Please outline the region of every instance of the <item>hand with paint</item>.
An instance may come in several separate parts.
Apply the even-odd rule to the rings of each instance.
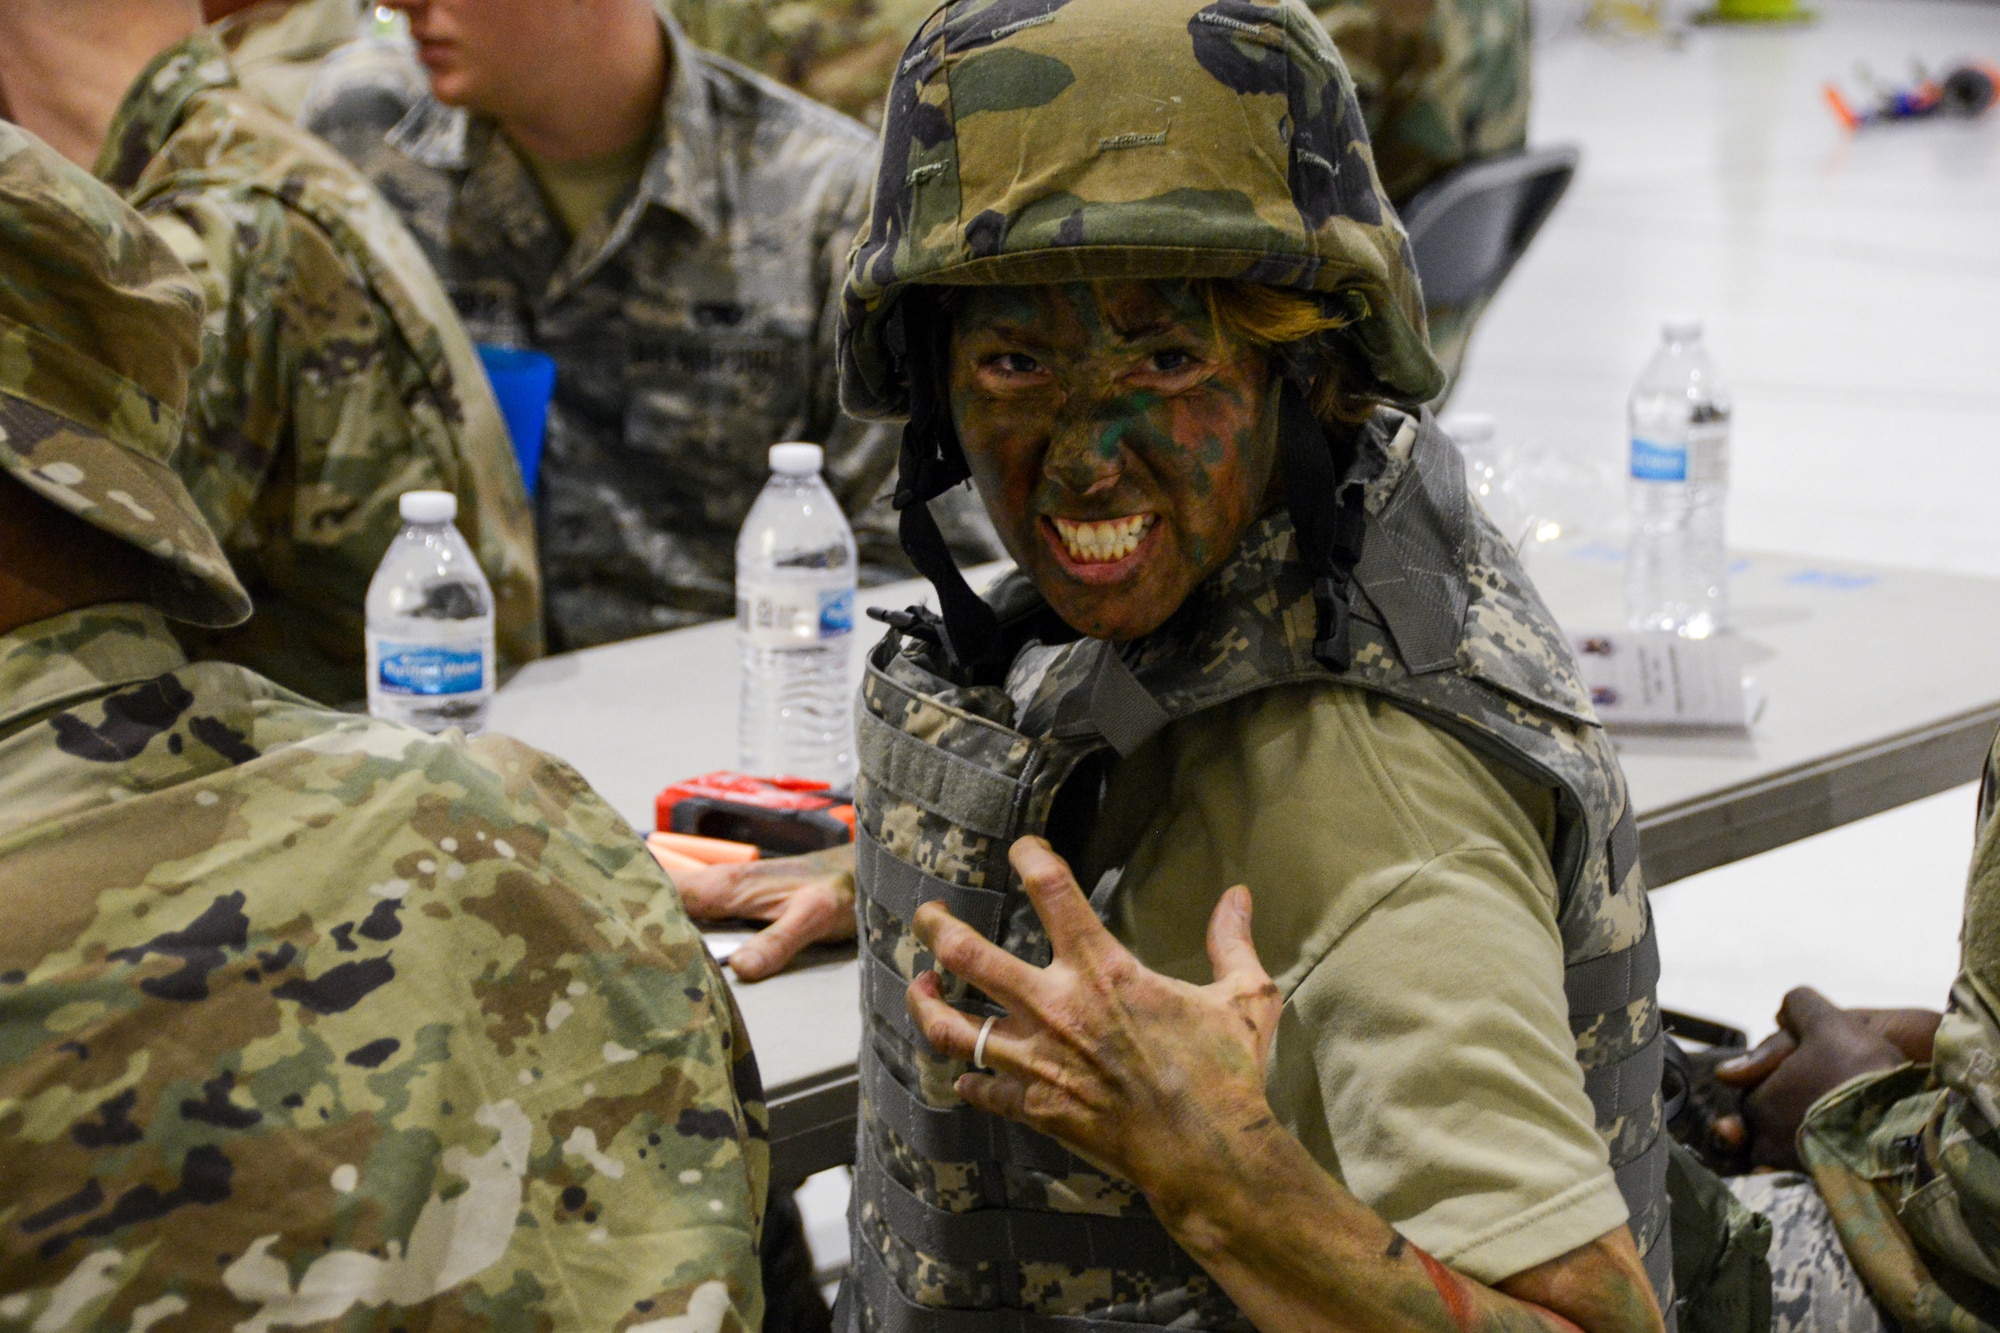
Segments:
[[[1490,1287],[1459,1274],[1412,1244],[1320,1167],[1273,1115],[1264,1090],[1265,1066],[1284,1003],[1251,942],[1251,895],[1241,885],[1222,895],[1206,936],[1215,982],[1197,987],[1146,969],[1099,921],[1063,860],[1040,838],[1023,838],[1009,857],[1052,943],[1053,962],[1039,969],[1007,953],[933,902],[917,911],[913,928],[942,968],[994,998],[1006,1015],[989,1025],[947,1004],[937,972],[921,974],[906,994],[912,1020],[939,1055],[978,1063],[954,1088],[971,1106],[1024,1123],[1138,1185],[1165,1226],[1259,1328],[1409,1330],[1539,1329],[1634,1333],[1663,1327],[1643,1266],[1626,1227]]]
[[[771,923],[727,958],[727,964],[742,981],[758,981],[782,971],[802,950],[816,943],[853,939],[855,930],[854,848],[848,844],[802,855],[728,863],[671,867],[670,874],[689,916],[696,921],[752,920]]]

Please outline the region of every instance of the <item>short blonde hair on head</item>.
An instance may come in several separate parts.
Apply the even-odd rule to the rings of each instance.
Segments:
[[[1192,279],[1189,286],[1202,299],[1218,331],[1241,344],[1260,350],[1272,350],[1312,340],[1328,343],[1324,335],[1346,328],[1353,321],[1347,316],[1330,313],[1319,301],[1299,291],[1232,279]],[[1328,346],[1323,367],[1312,378],[1307,399],[1321,421],[1354,424],[1367,420],[1379,406],[1375,400],[1346,392],[1338,355]]]

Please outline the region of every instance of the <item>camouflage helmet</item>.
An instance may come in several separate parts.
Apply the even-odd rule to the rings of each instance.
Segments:
[[[1232,278],[1314,293],[1350,319],[1341,361],[1364,381],[1343,386],[1355,394],[1413,406],[1437,395],[1444,379],[1426,344],[1422,298],[1405,233],[1380,184],[1350,76],[1320,23],[1298,0],[956,0],[935,12],[911,41],[888,96],[871,219],[851,256],[843,297],[840,349],[842,403],[854,415],[887,419],[911,414],[909,369],[894,316],[900,294],[911,285],[1025,284],[1125,278]]]
[[[149,600],[171,616],[205,626],[230,626],[248,618],[251,602],[170,461],[179,439],[188,378],[199,357],[203,300],[190,274],[139,216],[96,181],[26,132],[0,120],[0,467],[29,489],[150,556]]]

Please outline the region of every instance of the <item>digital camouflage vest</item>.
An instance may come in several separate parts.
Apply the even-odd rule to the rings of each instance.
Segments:
[[[919,905],[935,899],[1015,955],[1045,965],[1051,948],[1005,857],[1015,838],[1044,831],[1059,791],[1087,757],[1129,752],[1164,725],[1258,690],[1314,679],[1373,691],[1558,794],[1554,862],[1572,1027],[1589,1097],[1662,1310],[1673,1309],[1660,1088],[1663,1043],[1654,996],[1658,959],[1622,774],[1592,715],[1565,641],[1498,534],[1467,498],[1457,452],[1426,414],[1419,423],[1386,412],[1361,433],[1361,466],[1371,471],[1366,540],[1351,599],[1352,666],[1335,676],[1312,657],[1315,611],[1311,582],[1282,513],[1254,524],[1238,551],[1158,632],[1122,648],[1094,640],[1022,648],[1003,687],[961,684],[926,640],[892,632],[872,655],[859,710],[858,858],[865,1023],[848,1328],[984,1333],[1142,1326],[1247,1327],[1228,1299],[1171,1240],[1135,1188],[1076,1159],[1052,1140],[959,1103],[951,1088],[967,1065],[934,1057],[905,1014],[904,988],[933,962],[908,927]],[[972,1013],[998,1012],[948,977],[946,996]],[[1003,612],[1034,597],[1018,577],[994,595]],[[1092,900],[1102,913],[1116,880],[1109,876]]]

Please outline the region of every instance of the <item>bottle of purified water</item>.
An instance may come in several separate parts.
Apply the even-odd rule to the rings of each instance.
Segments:
[[[854,779],[855,757],[850,668],[856,589],[857,548],[842,509],[820,476],[823,449],[814,443],[783,443],[770,448],[772,475],[746,518],[736,549],[736,608],[742,670],[739,722],[740,767],[748,774],[812,778],[845,788]]]
[[[1628,488],[1630,524],[1627,570],[1627,616],[1633,629],[1675,632],[1689,638],[1703,638],[1722,629],[1727,621],[1727,562],[1724,524],[1729,468],[1731,406],[1701,340],[1701,321],[1681,316],[1663,322],[1663,342],[1641,375],[1629,401],[1630,462]]]
[[[366,598],[367,697],[370,714],[436,733],[455,726],[471,734],[482,729],[495,680],[493,598],[488,581],[454,522],[458,500],[451,492],[414,490],[399,497],[404,528],[390,546],[372,580]]]

